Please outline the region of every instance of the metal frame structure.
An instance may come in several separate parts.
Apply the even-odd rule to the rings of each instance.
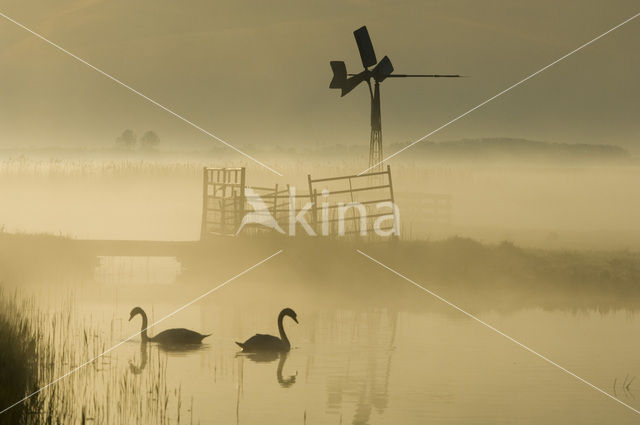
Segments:
[[[314,179],[308,176],[309,193],[312,194],[313,210],[312,218],[314,229],[318,234],[322,234],[321,223],[328,222],[328,237],[339,233],[338,224],[342,221],[344,225],[344,234],[360,234],[375,235],[373,227],[375,220],[379,217],[392,215],[394,225],[382,227],[379,230],[390,230],[399,225],[395,209],[382,213],[374,209],[379,203],[388,202],[395,204],[390,166],[387,166],[385,171],[377,171],[364,174]],[[357,203],[364,206],[366,210],[366,218],[362,217],[357,209],[350,210],[351,214],[342,218],[338,216],[341,199],[342,204]],[[322,197],[322,184],[329,184],[338,185],[337,190],[330,190],[326,197]],[[319,212],[324,208],[317,207],[326,202],[325,210],[331,215],[328,217],[321,217]],[[318,198],[324,198],[320,204]],[[338,187],[342,184],[343,188]]]
[[[312,205],[304,217],[318,236],[333,237],[340,233],[340,222],[344,223],[342,230],[345,235],[358,235],[364,231],[367,235],[374,235],[373,226],[376,218],[393,215],[393,225],[384,226],[379,230],[390,230],[397,226],[399,218],[394,210],[382,213],[374,209],[381,202],[395,203],[390,166],[386,166],[386,170],[359,175],[352,175],[314,179],[308,174],[308,194],[293,194],[289,185],[283,186],[276,185],[272,188],[247,186],[245,168],[203,168],[203,196],[201,234],[201,240],[206,240],[214,236],[235,236],[240,228],[243,235],[274,231],[273,228],[262,226],[258,223],[243,224],[243,217],[252,210],[246,189],[251,189],[281,229],[289,230],[292,207],[295,215],[301,212],[304,204],[311,201]],[[356,203],[364,206],[367,218],[361,217],[359,208],[350,208]],[[327,197],[322,195],[324,189],[328,189]],[[326,228],[321,227],[326,222]],[[346,209],[340,210],[341,205]]]
[[[202,211],[201,240],[207,239],[211,235],[232,235],[238,227],[244,215],[246,202],[245,193],[246,171],[244,167],[238,168],[210,168],[204,167],[203,174],[203,200]]]
[[[347,73],[346,66],[343,61],[329,61],[334,75],[328,87],[341,90],[341,97],[347,94],[362,82],[366,82],[368,86],[371,100],[371,131],[369,157],[369,169],[378,172],[383,172],[382,124],[381,115],[380,84],[387,78],[458,78],[462,75],[452,74],[393,74],[394,68],[389,58],[385,56],[378,63],[367,28],[363,26],[353,32],[361,58],[364,70],[357,74]],[[372,89],[372,79],[375,84]]]

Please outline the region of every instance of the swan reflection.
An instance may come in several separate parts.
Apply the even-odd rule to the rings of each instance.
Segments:
[[[245,357],[256,363],[271,363],[278,359],[278,364],[276,370],[276,377],[280,386],[284,388],[288,388],[295,384],[297,375],[297,371],[293,374],[285,378],[283,375],[283,369],[289,354],[288,353],[266,352],[254,353],[246,354],[238,353],[237,356],[241,357]]]
[[[143,371],[147,364],[148,358],[147,344],[144,340],[140,344],[140,365],[136,366],[133,361],[129,360],[129,367],[131,372],[136,375],[140,374]]]
[[[295,384],[297,375],[297,370],[294,375],[290,375],[288,378],[284,379],[283,376],[282,371],[287,358],[288,358],[288,353],[284,353],[280,355],[280,360],[279,360],[276,373],[278,382],[283,388],[288,388]]]
[[[168,354],[180,356],[184,356],[195,352],[201,350],[209,348],[209,344],[195,343],[197,344],[158,344],[157,346],[159,350]]]

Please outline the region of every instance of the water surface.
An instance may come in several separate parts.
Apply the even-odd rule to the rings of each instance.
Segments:
[[[353,294],[345,280],[340,303],[325,295],[322,286],[303,286],[298,291],[255,273],[244,276],[151,329],[150,334],[175,326],[213,334],[199,349],[167,350],[154,344],[142,345],[139,336],[122,345],[99,361],[83,369],[60,388],[68,391],[97,423],[126,422],[122,415],[128,402],[133,406],[126,415],[147,423],[254,424],[391,424],[453,423],[566,424],[637,423],[636,414],[476,322],[416,289],[410,306],[384,301],[407,282],[388,275],[389,293]],[[138,305],[146,309],[152,323],[225,280],[213,275],[208,282],[179,279],[181,269],[175,258],[102,258],[92,282],[44,282],[21,288],[23,296],[35,295],[38,305],[52,316],[66,308],[70,313],[72,334],[60,339],[73,346],[88,337],[99,352],[125,339],[140,329],[140,317],[128,321],[130,309]],[[616,309],[603,313],[593,310],[513,306],[510,311],[496,311],[489,305],[473,306],[479,317],[634,407],[640,409],[640,379],[625,389],[624,384],[640,373],[637,313],[627,309]],[[257,332],[277,334],[276,316],[283,306],[296,309],[300,324],[285,318],[285,328],[294,346],[287,356],[250,356],[239,353],[234,341],[243,341]],[[61,372],[83,361],[81,352],[67,364],[59,366]],[[157,409],[161,418],[146,413],[135,413],[135,409]],[[126,393],[135,394],[135,399],[123,398]],[[349,297],[358,298],[349,308]]]

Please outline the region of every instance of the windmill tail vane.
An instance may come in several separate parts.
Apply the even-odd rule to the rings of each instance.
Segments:
[[[363,26],[353,32],[364,69],[359,74],[348,73],[345,62],[341,61],[330,61],[330,65],[333,72],[333,77],[328,88],[341,89],[341,97],[345,96],[361,83],[366,81],[371,97],[371,131],[369,161],[369,168],[374,167],[373,171],[381,171],[383,158],[382,147],[381,112],[380,99],[380,84],[387,78],[459,78],[464,76],[456,74],[393,74],[394,68],[389,57],[385,56],[378,62],[367,28]],[[372,90],[372,79],[374,86]]]

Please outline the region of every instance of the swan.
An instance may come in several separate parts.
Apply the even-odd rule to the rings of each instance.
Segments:
[[[278,317],[278,327],[280,335],[280,338],[271,335],[257,334],[242,343],[240,342],[236,342],[237,345],[241,347],[243,352],[251,353],[262,352],[286,352],[290,351],[290,343],[285,333],[283,326],[283,320],[285,316],[289,316],[298,324],[297,315],[291,308],[285,308],[280,313]]]
[[[155,342],[164,345],[175,345],[200,344],[204,338],[210,336],[210,334],[204,335],[194,331],[182,328],[169,329],[162,332],[153,337],[149,337],[147,334],[148,321],[147,316],[143,309],[139,307],[136,307],[131,310],[129,321],[130,321],[138,314],[142,316],[141,334],[143,343],[150,342]]]

